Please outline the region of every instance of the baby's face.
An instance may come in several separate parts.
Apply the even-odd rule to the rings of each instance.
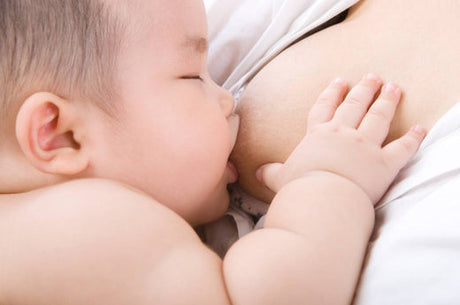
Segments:
[[[227,164],[229,155],[235,143],[239,124],[239,118],[231,114],[235,102],[229,93],[217,86],[209,77],[206,64],[207,38],[206,16],[202,2],[198,0],[185,1],[181,0],[136,0],[131,12],[139,14],[129,17],[134,21],[128,41],[122,48],[119,67],[120,90],[124,108],[118,129],[114,130],[108,127],[94,166],[96,176],[121,180],[142,190],[173,210],[194,225],[215,219],[224,213],[228,204],[227,184],[237,181],[237,173]]]

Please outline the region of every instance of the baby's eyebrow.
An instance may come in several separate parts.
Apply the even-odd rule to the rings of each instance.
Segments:
[[[184,49],[185,48],[190,48],[196,52],[201,53],[205,53],[208,49],[208,42],[206,38],[197,36],[187,36],[183,44]]]

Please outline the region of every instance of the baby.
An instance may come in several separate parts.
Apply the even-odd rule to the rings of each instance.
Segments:
[[[268,212],[265,227],[236,242],[223,260],[202,244],[192,227],[220,218],[228,206],[227,184],[237,181],[237,170],[227,160],[236,140],[239,120],[232,112],[234,102],[231,96],[210,79],[206,68],[207,34],[205,13],[202,1],[158,0],[0,0],[0,74],[2,146],[0,152],[0,304],[137,304],[348,304],[351,300],[374,219],[373,204],[380,198],[395,176],[414,154],[426,133],[421,127],[415,126],[406,135],[382,147],[401,92],[395,84],[383,85],[378,77],[370,73],[348,93],[346,83],[338,78],[326,88],[310,112],[306,136],[284,164],[267,164],[258,171],[258,178],[277,194]]]

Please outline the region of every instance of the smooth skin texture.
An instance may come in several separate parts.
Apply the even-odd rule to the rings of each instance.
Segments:
[[[374,105],[377,113],[389,113],[388,120],[380,120],[363,106],[372,103],[380,85],[365,79],[355,90],[354,104],[362,105],[351,109],[347,98],[341,103],[347,89],[343,82],[333,83],[322,95],[310,120],[311,129],[286,164],[269,165],[262,172],[263,181],[277,193],[267,217],[267,227],[235,243],[223,261],[200,241],[191,226],[220,217],[228,204],[227,184],[236,181],[236,176],[227,162],[238,128],[238,119],[231,115],[233,100],[227,92],[214,84],[207,73],[203,39],[206,35],[205,11],[201,2],[132,0],[112,2],[131,21],[129,39],[124,42],[119,62],[120,102],[125,109],[115,121],[91,104],[63,98],[49,92],[36,92],[25,101],[17,115],[16,138],[20,151],[12,148],[1,157],[9,157],[15,178],[29,175],[35,179],[17,180],[19,192],[3,190],[0,196],[0,304],[68,305],[77,304],[319,304],[347,304],[351,300],[373,224],[373,203],[408,159],[414,154],[424,135],[415,130],[382,148],[379,140],[385,134],[400,95],[384,92]],[[349,167],[356,155],[368,162],[361,172]],[[361,122],[362,116],[370,127],[357,128],[348,121]],[[337,159],[332,159],[322,152],[331,149],[337,153]],[[381,176],[368,174],[374,167],[381,169]],[[2,173],[2,179],[6,180],[9,173]]]
[[[18,142],[29,164],[42,173],[54,175],[54,183],[77,178],[104,178],[126,183],[148,194],[177,213],[191,224],[196,225],[215,220],[224,213],[228,205],[227,184],[237,181],[236,173],[227,166],[228,157],[235,143],[239,124],[239,118],[232,114],[234,100],[227,91],[219,87],[209,78],[206,65],[206,49],[207,25],[201,2],[184,4],[180,1],[148,1],[140,0],[135,3],[122,2],[118,4],[128,12],[125,21],[130,25],[120,57],[118,69],[120,100],[112,102],[121,104],[122,111],[116,119],[110,118],[92,104],[60,98],[51,92],[39,92],[32,95],[25,101],[18,114],[16,128]],[[49,180],[42,178],[42,186],[50,185]],[[26,185],[22,189],[31,190]]]
[[[341,103],[347,87],[343,81],[335,81],[323,93],[309,115],[309,131],[285,164],[267,164],[261,172],[262,181],[277,194],[267,215],[266,227],[250,234],[235,243],[223,262],[202,243],[189,225],[175,213],[149,196],[126,186],[106,180],[78,180],[20,195],[9,195],[10,201],[1,205],[0,237],[2,241],[0,259],[4,264],[0,284],[0,303],[5,304],[163,304],[347,304],[351,301],[374,220],[373,205],[400,169],[415,152],[424,136],[424,129],[414,128],[401,138],[383,147],[380,142],[387,130],[400,96],[399,90],[392,85],[387,86],[368,112],[364,107],[373,101],[373,93],[381,85],[366,78],[352,91],[358,93],[358,103],[363,107],[351,107],[348,101]],[[349,165],[357,155],[367,163],[360,171]],[[338,158],[325,154],[324,150],[332,150]],[[370,175],[374,168],[380,168],[380,175]]]
[[[417,125],[402,137],[382,147],[381,137],[386,134],[400,97],[400,90],[393,84],[387,86],[368,112],[365,106],[371,103],[381,81],[372,76],[372,81],[367,76],[352,90],[343,103],[339,105],[346,90],[345,82],[341,80],[332,83],[313,106],[308,119],[308,132],[285,163],[268,164],[262,167],[259,177],[276,195],[268,211],[264,229],[245,236],[230,250],[223,263],[230,277],[229,286],[230,295],[235,292],[234,304],[350,304],[374,219],[373,206],[403,165],[413,156],[425,135],[425,130]],[[252,247],[260,252],[241,261],[242,249]],[[361,169],[351,166],[356,158],[365,163]],[[244,291],[244,285],[248,285],[244,294],[235,293],[237,289]],[[237,272],[231,269],[234,265],[238,266]],[[263,286],[253,283],[264,282]],[[375,168],[380,175],[374,175]],[[355,93],[357,98],[350,99]]]
[[[432,0],[361,0],[349,10],[348,15],[344,21],[312,35],[289,47],[270,62],[251,80],[241,96],[236,109],[241,118],[240,130],[232,158],[240,173],[239,184],[252,195],[269,203],[275,194],[256,180],[255,173],[260,166],[268,162],[284,162],[302,138],[306,130],[306,118],[303,113],[308,113],[316,98],[330,81],[339,76],[354,86],[367,72],[373,72],[381,76],[385,82],[396,82],[403,91],[400,105],[390,126],[387,142],[397,139],[414,125],[419,124],[428,130],[454,105],[460,101],[460,37],[457,32],[460,27],[460,2],[451,0],[442,1]]]

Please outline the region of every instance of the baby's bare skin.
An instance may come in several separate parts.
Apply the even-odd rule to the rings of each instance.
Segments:
[[[236,175],[227,162],[236,135],[238,120],[232,115],[233,101],[230,95],[212,82],[207,71],[205,51],[206,27],[204,6],[198,1],[127,0],[113,2],[132,10],[129,20],[139,22],[122,50],[118,62],[123,111],[116,123],[90,103],[78,103],[50,92],[35,92],[22,103],[15,119],[16,133],[9,135],[18,148],[4,147],[9,153],[0,154],[5,163],[11,163],[10,155],[18,155],[10,171],[1,171],[1,180],[16,179],[15,189],[1,189],[0,202],[0,304],[68,305],[95,304],[101,305],[202,304],[349,304],[359,276],[363,258],[374,223],[374,205],[399,170],[415,153],[425,133],[413,129],[386,147],[381,146],[400,98],[400,90],[390,85],[375,98],[383,83],[375,76],[365,78],[346,95],[346,84],[342,81],[331,83],[320,97],[308,120],[309,128],[302,142],[285,164],[269,164],[262,172],[262,181],[277,194],[268,213],[265,228],[254,232],[237,241],[222,260],[200,241],[191,226],[216,218],[224,212],[228,201],[227,184],[236,181]],[[362,159],[363,168],[349,167],[357,158]],[[366,106],[373,103],[374,111],[368,111]],[[335,152],[333,159],[324,151]],[[33,173],[51,174],[36,177]]]
[[[331,83],[321,95],[309,114],[307,135],[284,164],[268,164],[262,169],[261,180],[277,194],[267,215],[265,227],[242,238],[233,245],[223,260],[202,244],[190,225],[177,214],[147,194],[122,184],[101,179],[75,180],[26,193],[0,196],[0,303],[5,304],[111,304],[223,304],[350,304],[374,221],[373,206],[401,168],[416,152],[424,136],[424,130],[412,129],[385,147],[381,146],[402,93],[396,85],[387,84],[368,112],[366,106],[372,103],[382,84],[376,75],[368,75],[344,98],[348,86],[341,80]],[[360,157],[362,168],[348,166]],[[333,151],[332,159],[324,151]]]
[[[242,118],[237,144],[232,157],[240,171],[240,184],[252,194],[269,203],[274,194],[258,183],[254,175],[258,167],[267,162],[284,161],[300,140],[306,129],[305,116],[322,87],[339,75],[351,84],[355,84],[367,72],[372,71],[378,74],[386,81],[394,81],[403,88],[404,95],[391,126],[388,141],[400,136],[411,126],[418,123],[429,130],[435,123],[452,105],[460,100],[460,39],[458,35],[460,5],[458,1],[414,0],[365,0],[351,9],[345,21],[305,39],[286,50],[266,66],[249,84],[236,109]]]
[[[111,304],[166,304],[172,300],[170,296],[172,287],[181,291],[175,300],[184,305],[188,296],[199,290],[206,297],[221,299],[226,297],[225,291],[216,286],[211,293],[208,289],[210,282],[218,283],[221,276],[214,270],[220,268],[221,262],[217,255],[202,245],[198,237],[186,221],[170,210],[147,195],[127,185],[103,179],[81,179],[21,194],[0,195],[0,304]],[[194,263],[206,261],[198,272],[189,268],[196,268],[186,260],[174,260],[172,253],[180,257],[186,252]],[[173,270],[181,270],[184,276],[183,286],[178,282]],[[152,296],[149,303],[147,295]],[[191,287],[190,282],[196,283]]]

